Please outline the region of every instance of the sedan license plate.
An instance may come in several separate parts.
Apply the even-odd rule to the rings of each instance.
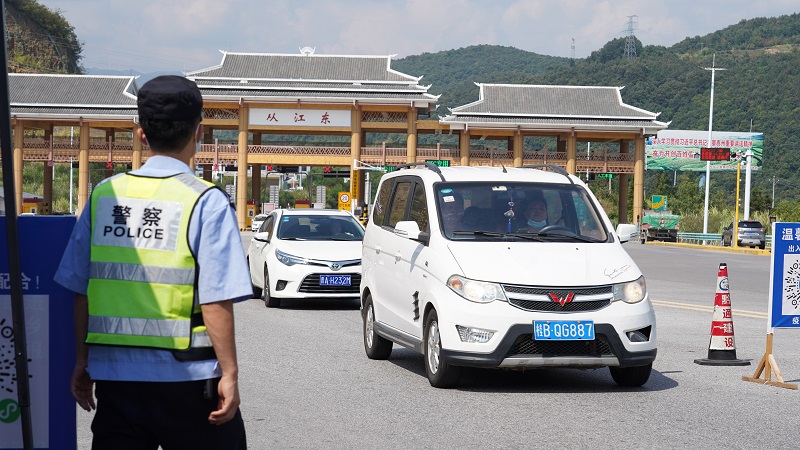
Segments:
[[[320,275],[320,279],[319,282],[320,286],[351,286],[351,275]]]
[[[594,326],[593,321],[533,321],[534,340],[595,340]]]

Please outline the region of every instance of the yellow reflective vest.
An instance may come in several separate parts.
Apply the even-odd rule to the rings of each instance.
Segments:
[[[156,178],[125,174],[114,177],[96,187],[91,195],[91,255],[88,294],[89,313],[87,343],[175,350],[176,358],[192,360],[213,358],[213,352],[196,299],[196,261],[188,242],[189,219],[200,196],[215,185],[186,173],[164,178]]]

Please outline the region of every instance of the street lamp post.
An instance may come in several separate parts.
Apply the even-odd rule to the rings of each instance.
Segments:
[[[708,68],[704,68],[704,70],[710,70],[712,74],[711,82],[710,101],[709,122],[708,141],[707,145],[710,149],[712,146],[713,110],[715,79],[715,72],[718,70],[725,70],[727,69],[715,67],[715,54],[712,58],[712,67]],[[710,161],[707,161],[705,183],[705,195],[704,218],[703,232],[704,234],[708,233],[708,220],[709,198],[710,174]]]
[[[746,158],[745,192],[744,215],[744,220],[749,220],[750,216],[750,201],[751,179],[751,165],[753,152],[752,151],[753,134],[752,133],[752,120],[751,118],[750,129],[750,145],[748,149],[745,154]]]

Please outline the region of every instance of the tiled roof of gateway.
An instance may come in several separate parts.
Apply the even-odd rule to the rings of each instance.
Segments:
[[[420,78],[401,73],[391,69],[391,56],[353,56],[302,54],[256,54],[223,52],[222,62],[218,66],[187,73],[188,78],[196,81],[204,95],[212,98],[235,100],[242,97],[254,98],[258,97],[299,99],[364,100],[384,99],[398,101],[412,100],[432,104],[439,98],[427,93],[429,86],[418,85]]]
[[[9,74],[9,89],[11,106],[30,106],[45,107],[49,106],[85,108],[89,109],[97,107],[132,108],[136,115],[136,98],[133,92],[133,77],[68,75],[14,74]]]
[[[452,109],[453,115],[488,115],[557,117],[570,116],[574,117],[617,118],[654,120],[658,114],[633,107],[622,102],[619,86],[618,87],[518,85],[480,84],[480,99],[475,102]]]
[[[251,97],[305,99],[345,99],[349,100],[354,98],[363,99],[388,99],[400,101],[405,100],[421,100],[429,103],[437,98],[423,92],[408,92],[360,91],[356,92],[352,91],[335,92],[324,90],[254,90],[214,89],[210,89],[200,86],[203,97],[208,100],[216,100],[216,97]]]
[[[416,83],[420,79],[390,69],[391,56],[356,56],[297,54],[263,54],[223,52],[222,63],[218,66],[187,73],[188,78],[221,78],[286,80],[305,81],[309,80],[322,81],[360,81]]]

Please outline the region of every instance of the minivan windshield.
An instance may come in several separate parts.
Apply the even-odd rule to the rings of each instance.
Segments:
[[[577,185],[559,185],[531,183],[463,182],[436,183],[435,189],[440,225],[443,235],[450,240],[523,240],[535,242],[558,241],[607,242],[610,238],[599,212],[584,187]]]

